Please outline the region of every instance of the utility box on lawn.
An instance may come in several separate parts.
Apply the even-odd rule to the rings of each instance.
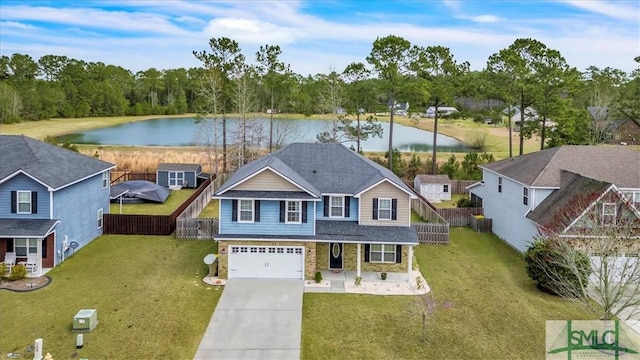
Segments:
[[[74,316],[73,323],[73,327],[72,331],[77,332],[89,332],[93,330],[98,323],[97,316],[97,309],[82,309]]]

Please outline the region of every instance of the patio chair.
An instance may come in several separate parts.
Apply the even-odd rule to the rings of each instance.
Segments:
[[[14,265],[15,267],[16,261],[16,253],[14,252],[7,252],[3,261],[3,262],[6,266],[6,270],[9,272],[11,272],[11,271]]]
[[[36,271],[38,267],[37,256],[37,254],[33,253],[28,253],[27,256],[27,261],[25,262],[20,262],[20,264],[23,264],[30,273],[34,274]]]

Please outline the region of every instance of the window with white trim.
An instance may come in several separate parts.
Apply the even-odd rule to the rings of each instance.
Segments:
[[[97,229],[101,229],[103,226],[103,210],[102,208],[97,210]]]
[[[396,259],[396,245],[384,244],[372,244],[370,247],[370,262],[395,263]]]
[[[529,189],[525,187],[523,187],[523,203],[524,205],[528,205],[529,199]]]
[[[340,197],[330,196],[330,217],[344,217],[344,197]]]
[[[37,253],[37,249],[38,243],[37,239],[33,238],[14,238],[14,251],[18,257],[25,257],[29,254],[33,254]]]
[[[498,177],[498,192],[501,193],[502,193],[502,177]]]
[[[378,220],[391,220],[392,206],[392,199],[382,198],[378,200]]]
[[[102,173],[102,189],[107,188],[108,184],[108,177],[109,173],[110,172],[106,171]]]
[[[168,185],[171,186],[182,186],[184,182],[184,172],[170,171],[168,173]]]
[[[253,215],[254,217],[254,201],[252,200],[239,200],[239,207],[238,212],[239,210],[238,218],[239,222],[253,222],[254,220]]]
[[[614,203],[603,203],[602,205],[602,209],[601,224],[604,225],[615,225],[616,223],[617,211],[617,205]]]
[[[17,191],[17,213],[20,214],[28,214],[32,213],[32,207],[31,200],[32,198],[31,191]]]
[[[299,201],[287,201],[286,204],[286,223],[301,223],[301,202]]]

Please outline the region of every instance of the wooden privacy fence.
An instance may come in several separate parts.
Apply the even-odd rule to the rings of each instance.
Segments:
[[[479,218],[473,215],[469,215],[469,219],[470,225],[473,230],[477,232],[492,232],[492,219],[488,219],[483,217]]]
[[[215,234],[218,232],[218,219],[208,218],[178,218],[176,222],[176,239],[213,239]]]
[[[419,242],[422,244],[443,244],[445,245],[449,243],[449,224],[445,223],[412,223],[411,227],[417,231]]]
[[[441,209],[437,209],[438,214],[439,214],[448,222],[451,227],[465,227],[470,225],[470,215],[483,215],[483,208],[443,208]]]
[[[217,187],[215,181],[210,181],[208,185],[204,189],[178,216],[177,219],[188,218],[194,218],[198,216],[202,211],[209,203]]]
[[[212,183],[213,179],[207,179],[184,202],[169,215],[143,215],[107,214],[103,215],[104,222],[103,227],[103,234],[110,234],[139,235],[169,235],[175,231],[176,227],[176,220],[180,214],[182,214],[188,206],[204,192],[208,186]]]
[[[465,188],[471,185],[480,181],[481,180],[451,180],[451,193],[454,194],[468,194],[469,191]]]
[[[126,181],[133,180],[145,180],[156,183],[156,172],[131,172],[115,171],[111,171],[110,175],[111,177],[111,185]]]

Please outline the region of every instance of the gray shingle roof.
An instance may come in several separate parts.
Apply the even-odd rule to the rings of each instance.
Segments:
[[[266,240],[268,239],[322,241],[326,242],[330,241],[370,243],[418,244],[418,239],[416,231],[412,227],[392,226],[376,226],[360,225],[356,222],[346,221],[316,221],[316,235],[263,235],[241,234],[224,234],[215,236],[216,239],[247,239]]]
[[[183,163],[160,163],[158,166],[158,171],[185,171],[190,172],[192,171],[197,173],[201,171],[200,166],[199,164]]]
[[[611,183],[621,188],[640,188],[640,152],[624,146],[584,146],[572,145],[546,149],[541,151],[491,163],[482,167],[532,187],[559,187],[561,180],[561,171],[565,170],[597,180]]]
[[[61,187],[84,178],[112,168],[113,164],[50,144],[21,135],[0,135],[0,180],[16,172],[21,170],[54,189]]]
[[[418,174],[420,175],[416,175],[416,177],[421,184],[446,184],[451,183],[451,181],[448,176],[449,175],[444,175],[422,174]]]
[[[0,219],[0,237],[45,237],[57,222],[57,220],[41,219]]]
[[[532,211],[527,214],[527,218],[542,226],[543,228],[554,231],[560,231],[564,229],[584,211],[591,203],[593,199],[604,193],[612,184],[605,182],[592,179],[576,174],[569,172],[562,172],[561,188],[554,191],[546,198]]]
[[[324,193],[356,194],[381,181],[387,179],[407,192],[413,194],[413,190],[388,169],[351,150],[340,144],[293,143],[269,155],[248,164],[238,169],[224,185],[218,190],[217,194],[221,193],[238,182],[268,166],[274,169],[298,184],[311,191],[314,195],[319,196]]]
[[[313,197],[307,193],[301,191],[297,192],[293,191],[261,191],[239,190],[229,190],[223,194],[223,197],[236,198],[263,199],[293,199],[310,200],[319,199]]]

